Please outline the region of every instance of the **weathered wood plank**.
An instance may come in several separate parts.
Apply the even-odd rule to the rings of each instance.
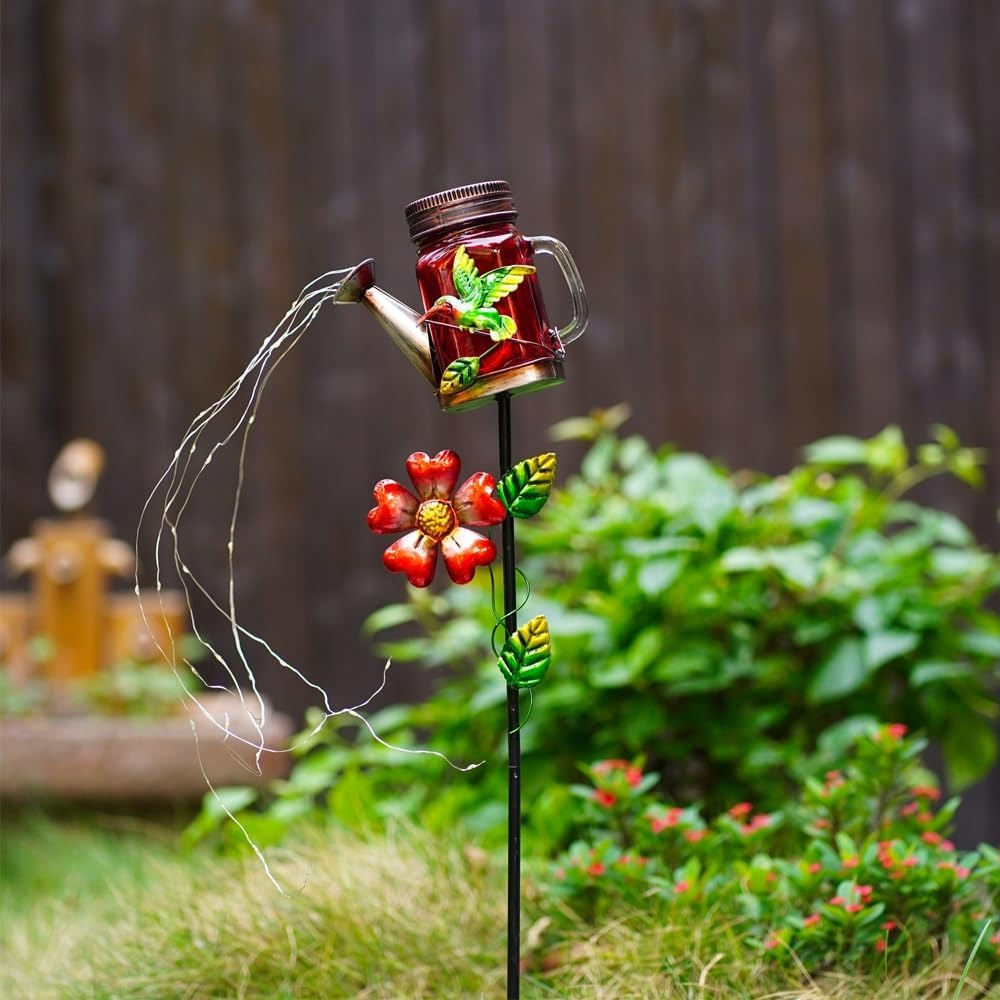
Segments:
[[[830,322],[829,257],[826,210],[827,165],[825,157],[819,29],[815,4],[788,0],[774,0],[768,38],[774,109],[777,179],[778,254],[781,266],[781,314],[787,407],[785,448],[792,449],[835,429],[834,374]]]
[[[4,211],[4,238],[0,244],[0,282],[2,286],[3,331],[0,372],[4,412],[0,427],[0,445],[4,470],[3,520],[11,538],[26,535],[31,521],[46,505],[43,475],[57,448],[49,397],[55,390],[49,350],[44,252],[45,226],[41,158],[45,138],[37,110],[43,96],[39,92],[43,40],[37,6],[29,0],[16,0],[0,7],[0,60],[4,69],[0,101],[4,163],[0,176],[0,196]]]
[[[756,133],[753,102],[751,12],[744,7],[734,11],[730,4],[716,2],[704,5],[706,94],[704,114],[707,123],[712,210],[710,214],[710,296],[712,301],[718,343],[716,368],[713,374],[717,391],[711,392],[712,408],[719,411],[718,428],[711,447],[728,459],[758,467],[773,468],[780,461],[779,443],[781,427],[767,398],[771,380],[768,370],[773,364],[772,339],[762,320],[755,188],[762,137]]]
[[[828,43],[828,90],[831,144],[829,152],[831,228],[834,241],[831,296],[831,315],[836,349],[842,357],[837,369],[838,426],[869,436],[900,417],[902,403],[902,380],[899,373],[896,316],[896,272],[893,255],[894,206],[890,130],[890,95],[887,88],[885,15],[881,5],[860,0],[825,0],[823,22]]]

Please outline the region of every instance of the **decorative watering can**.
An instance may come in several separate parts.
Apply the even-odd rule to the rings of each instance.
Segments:
[[[367,306],[407,357],[434,386],[443,411],[474,408],[498,393],[520,394],[564,381],[564,348],[583,333],[588,321],[588,305],[581,278],[567,247],[549,236],[525,237],[514,225],[517,214],[508,182],[495,180],[454,188],[419,199],[405,209],[411,237],[417,249],[416,275],[425,311],[420,315],[375,285],[374,263],[371,258],[357,265],[343,281],[334,299],[339,303],[360,302]],[[535,268],[536,253],[554,257],[569,288],[574,314],[568,325],[555,329],[549,324]]]

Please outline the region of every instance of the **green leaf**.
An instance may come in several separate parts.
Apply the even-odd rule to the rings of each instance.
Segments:
[[[957,450],[960,446],[960,441],[955,431],[947,425],[938,423],[931,426],[931,433],[935,441],[944,448],[950,451]]]
[[[685,565],[685,560],[680,557],[653,560],[644,564],[639,571],[637,579],[638,585],[641,591],[648,596],[653,597],[663,593],[677,580]]]
[[[769,563],[766,550],[745,546],[741,546],[728,550],[719,563],[720,569],[726,573],[749,571],[765,568]]]
[[[840,505],[828,500],[808,497],[804,497],[795,501],[790,505],[788,513],[790,522],[797,527],[807,528],[833,521],[842,520],[846,517],[846,513]]]
[[[867,462],[874,470],[896,475],[903,472],[910,457],[899,426],[889,425],[877,435],[866,442],[865,446]]]
[[[971,676],[973,672],[969,665],[961,662],[933,661],[918,663],[910,673],[910,682],[915,688],[938,681],[963,678]]]
[[[230,813],[235,814],[251,805],[258,798],[258,791],[248,786],[232,786],[218,789],[217,792],[208,792],[203,797],[201,811],[182,833],[182,844],[186,847],[191,847],[203,840],[216,830],[222,828],[228,819]]]
[[[846,755],[850,747],[861,737],[874,735],[879,730],[879,721],[872,715],[854,715],[830,726],[821,733],[817,741],[818,750],[829,758],[840,759]]]
[[[701,455],[683,453],[672,456],[665,461],[663,469],[666,490],[665,507],[669,512],[685,515],[705,534],[714,534],[725,518],[737,505],[737,495],[727,478]]]
[[[892,631],[882,631],[869,634],[864,641],[864,657],[868,671],[873,672],[886,663],[910,652],[919,644],[920,635],[914,632]]]
[[[975,630],[964,634],[959,637],[959,645],[963,650],[978,656],[990,658],[1000,658],[1000,635],[982,630]]]
[[[548,622],[543,614],[532,619],[513,634],[508,637],[501,651],[497,666],[510,686],[520,688],[534,687],[542,681],[551,663],[551,646]]]
[[[981,466],[983,462],[982,454],[979,450],[962,448],[954,456],[951,463],[951,472],[972,487],[977,488],[981,486],[984,478]]]
[[[804,589],[815,586],[819,579],[823,554],[821,546],[813,541],[779,548],[759,549],[747,546],[730,549],[720,561],[720,568],[726,573],[758,570],[768,568],[773,569],[790,583]]]
[[[380,608],[367,617],[362,625],[362,634],[371,635],[407,622],[415,621],[416,610],[412,605],[396,603]]]
[[[442,375],[439,386],[439,390],[442,395],[451,395],[471,386],[477,378],[480,366],[480,358],[476,356],[466,356],[458,358],[446,367]]]
[[[976,577],[984,574],[990,569],[991,559],[988,554],[972,549],[937,548],[932,551],[930,561],[930,571],[940,577],[965,578]]]
[[[864,442],[857,438],[846,436],[833,436],[819,440],[806,447],[805,455],[808,462],[827,465],[847,465],[862,464],[866,462],[868,453]]]
[[[769,556],[771,565],[790,583],[803,589],[814,587],[819,580],[823,555],[822,547],[816,542],[805,542],[799,544],[770,550]]]
[[[989,770],[997,754],[997,738],[992,723],[977,716],[964,716],[959,725],[950,726],[941,737],[949,786],[955,791],[961,791],[985,775]]]
[[[902,600],[898,594],[881,594],[862,597],[858,602],[852,613],[852,619],[855,625],[862,631],[867,633],[876,632],[884,628],[897,613]]]
[[[833,700],[844,696],[853,692],[863,685],[868,676],[864,659],[862,643],[858,639],[850,638],[841,641],[819,667],[808,687],[807,696],[808,701],[815,703]]]
[[[538,513],[548,500],[555,476],[557,461],[555,453],[547,453],[522,460],[503,476],[497,487],[497,494],[512,516],[520,518],[528,518]]]

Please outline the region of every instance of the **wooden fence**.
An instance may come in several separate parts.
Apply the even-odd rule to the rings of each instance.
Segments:
[[[74,435],[96,436],[112,456],[100,506],[124,536],[191,416],[219,394],[313,274],[375,255],[381,284],[412,303],[416,295],[402,205],[449,185],[502,175],[513,183],[525,231],[557,233],[572,249],[590,290],[593,326],[570,353],[568,385],[517,404],[515,435],[521,450],[538,446],[550,421],[627,398],[636,430],[740,464],[775,471],[792,463],[804,443],[830,432],[871,434],[893,420],[917,437],[935,420],[953,425],[968,442],[1000,451],[1000,7],[994,0],[626,0],[5,0],[2,10],[3,213],[3,542],[6,547],[45,506],[44,472],[60,444]],[[242,607],[260,628],[345,698],[367,689],[378,662],[357,633],[363,616],[401,591],[377,566],[381,543],[363,529],[373,481],[400,473],[409,450],[457,447],[470,465],[493,467],[492,411],[447,417],[367,316],[328,312],[274,380],[259,424],[241,532]],[[982,495],[943,485],[927,495],[971,521],[983,538],[996,543],[997,475]],[[223,523],[204,517],[188,521],[194,547],[214,553]],[[306,696],[282,689],[274,672],[266,676],[278,701],[300,709]],[[393,695],[418,691],[420,680],[399,673]]]

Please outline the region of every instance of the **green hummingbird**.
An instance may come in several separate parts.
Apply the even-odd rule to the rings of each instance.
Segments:
[[[458,297],[450,295],[440,296],[418,321],[421,325],[430,319],[449,322],[466,329],[487,332],[494,341],[507,340],[518,331],[514,318],[502,314],[492,307],[516,289],[526,276],[535,272],[535,267],[528,265],[511,265],[498,267],[480,276],[477,268],[463,245],[456,251],[453,262],[453,280]]]

